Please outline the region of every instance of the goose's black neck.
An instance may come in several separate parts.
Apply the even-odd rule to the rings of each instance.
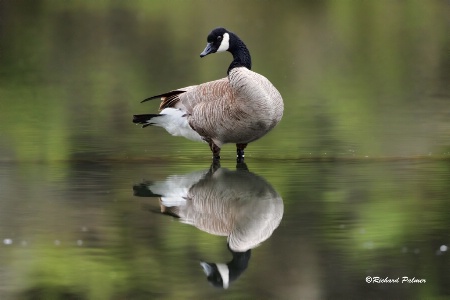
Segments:
[[[230,39],[230,47],[228,50],[233,56],[233,60],[230,65],[227,71],[228,75],[233,68],[241,67],[245,67],[250,70],[251,70],[251,58],[250,53],[248,49],[242,40],[238,39],[240,38],[233,34],[231,34]]]
[[[229,268],[230,272],[229,275],[230,281],[234,281],[235,280],[247,269],[251,255],[251,249],[250,249],[245,252],[235,252],[230,249],[229,249],[233,256],[233,259],[228,263],[227,264]]]

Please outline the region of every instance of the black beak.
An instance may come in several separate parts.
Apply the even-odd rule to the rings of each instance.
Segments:
[[[202,53],[200,55],[201,58],[207,55],[212,53],[212,43],[208,43],[206,47]]]

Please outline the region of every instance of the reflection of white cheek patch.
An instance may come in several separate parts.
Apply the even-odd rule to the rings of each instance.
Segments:
[[[227,51],[229,47],[229,34],[227,33],[226,32],[223,36],[223,38],[219,48],[218,48],[217,52],[220,52]]]
[[[229,284],[229,269],[227,265],[225,264],[221,264],[220,263],[216,264],[217,267],[220,275],[221,275],[223,283],[223,288],[226,289],[228,288]]]

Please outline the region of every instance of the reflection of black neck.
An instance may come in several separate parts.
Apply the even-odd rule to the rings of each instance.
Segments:
[[[239,39],[236,35],[232,34],[230,34],[230,47],[228,50],[233,56],[233,60],[230,65],[227,72],[229,75],[229,73],[233,68],[240,67],[245,67],[250,70],[251,70],[251,58],[250,53],[248,49],[242,40]]]
[[[227,264],[229,268],[229,276],[230,282],[234,281],[235,280],[247,269],[248,265],[251,255],[251,249],[245,252],[235,252],[230,249],[229,249],[233,256],[233,259],[229,262]]]

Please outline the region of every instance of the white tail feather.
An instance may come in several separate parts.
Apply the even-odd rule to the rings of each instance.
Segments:
[[[191,128],[188,122],[186,113],[178,109],[172,108],[166,108],[160,112],[160,116],[156,117],[151,120],[152,125],[162,127],[173,136],[182,136],[188,139],[195,141],[204,141],[200,135],[195,131]]]

